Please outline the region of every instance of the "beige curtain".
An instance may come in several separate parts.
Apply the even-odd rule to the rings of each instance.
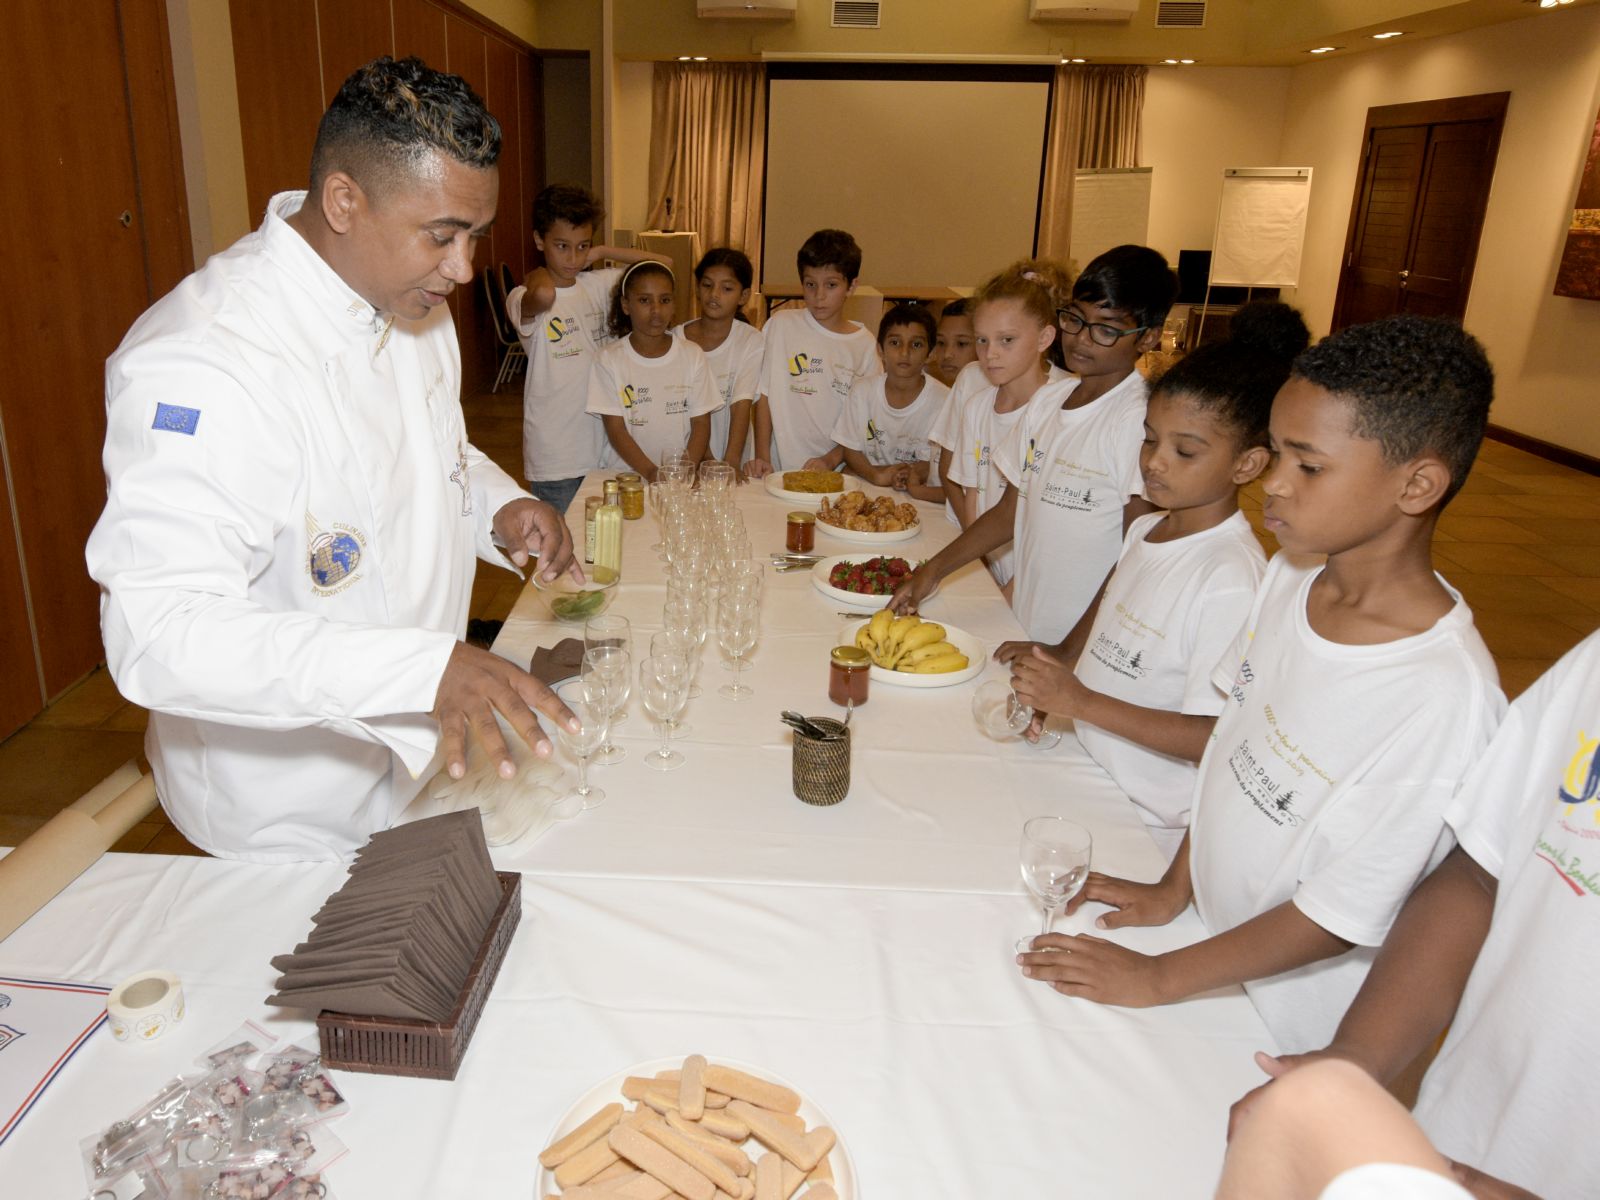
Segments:
[[[654,70],[651,142],[649,172],[651,205],[647,223],[654,228],[667,228],[669,199],[671,228],[698,232],[704,249],[726,244],[745,252],[755,264],[760,264],[766,116],[764,66],[755,63],[656,63]]]
[[[1148,69],[1143,66],[1068,66],[1057,67],[1048,126],[1037,252],[1040,257],[1065,260],[1069,257],[1074,179],[1078,168],[1129,167],[1140,165],[1143,103]]]

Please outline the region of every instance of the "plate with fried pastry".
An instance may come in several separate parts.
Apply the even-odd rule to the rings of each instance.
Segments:
[[[922,533],[921,521],[915,505],[908,500],[899,498],[893,493],[870,497],[860,490],[853,490],[835,498],[824,497],[819,507],[817,519],[817,529],[843,541],[869,545],[895,543],[911,540]]]
[[[755,1180],[755,1163],[769,1153],[768,1140],[782,1141],[783,1148],[770,1148],[782,1158],[782,1195],[801,1200],[855,1200],[858,1195],[852,1157],[824,1111],[798,1090],[771,1072],[726,1058],[707,1059],[696,1056],[648,1060],[606,1077],[578,1098],[550,1131],[540,1155],[535,1197],[542,1200],[584,1185],[622,1183],[637,1166],[610,1148],[619,1129],[645,1161],[661,1160],[663,1174],[678,1175],[685,1167],[698,1175],[719,1170],[701,1160],[703,1172],[671,1153],[671,1147],[693,1146],[740,1180]],[[706,1100],[701,1121],[687,1121],[678,1107],[680,1078],[690,1068],[706,1073]],[[751,1129],[736,1113],[753,1105],[754,1119],[767,1126],[764,1137],[752,1130],[746,1138],[735,1140],[740,1128]],[[743,1098],[714,1090],[713,1080],[745,1093]],[[810,1163],[821,1150],[813,1168],[804,1172],[790,1156]],[[686,1176],[692,1192],[705,1186]],[[791,1128],[796,1118],[805,1124],[802,1131]],[[669,1151],[663,1160],[656,1151]]]
[[[769,495],[794,505],[816,507],[821,503],[824,495],[837,495],[845,490],[843,475],[835,471],[813,471],[779,472],[774,471],[764,478],[764,486]],[[786,482],[802,485],[797,487],[786,486]]]

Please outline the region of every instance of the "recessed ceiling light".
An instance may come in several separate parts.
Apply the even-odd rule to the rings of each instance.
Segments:
[[[1321,46],[1309,50],[1308,53],[1315,55],[1320,55],[1342,49],[1342,47],[1334,46]]]
[[[1077,57],[1070,60],[1073,64],[1084,64],[1088,62],[1087,58]]]
[[[1197,61],[1191,58],[1179,59],[1180,65],[1192,65]]]
[[[699,62],[703,62],[708,61],[708,56],[701,55],[699,56],[693,56],[692,61]]]
[[[1178,65],[1178,59],[1168,58],[1163,60],[1164,65]]]
[[[681,55],[677,57],[677,61],[684,62],[691,61],[691,56],[687,55]]]
[[[1384,40],[1402,36],[1405,31],[1388,31],[1371,35],[1376,40]]]

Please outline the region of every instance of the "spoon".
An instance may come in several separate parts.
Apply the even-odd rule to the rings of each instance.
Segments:
[[[804,716],[791,710],[784,710],[780,715],[780,719],[805,736],[821,741],[839,740],[843,737],[843,733],[832,733],[823,729]]]

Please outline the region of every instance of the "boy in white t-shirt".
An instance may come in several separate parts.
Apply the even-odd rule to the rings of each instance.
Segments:
[[[1189,715],[1214,718],[1223,711],[1224,697],[1210,675],[1248,616],[1267,558],[1238,504],[1238,488],[1254,479],[1268,464],[1268,425],[1273,398],[1310,336],[1300,314],[1279,302],[1248,304],[1235,315],[1227,341],[1208,343],[1175,365],[1154,386],[1148,404],[1141,464],[1146,496],[1167,511],[1139,517],[1129,527],[1121,556],[1093,616],[1083,650],[1075,664],[1037,647],[1013,661],[1013,689],[1033,709],[1072,719],[1077,740],[1090,761],[1068,757],[1073,769],[1107,775],[1135,806],[1167,860],[1174,856],[1187,828],[1197,765],[1206,746],[1210,723],[1185,720]]]
[[[1354,1002],[1324,1052],[1258,1061],[1275,1077],[1313,1058],[1350,1059],[1381,1082],[1389,1081],[1448,1030],[1443,1046],[1423,1080],[1415,1116],[1435,1146],[1457,1164],[1457,1173],[1476,1195],[1574,1200],[1593,1197],[1600,1177],[1600,1147],[1582,1133],[1585,1098],[1600,1070],[1600,1044],[1589,1035],[1587,1001],[1600,983],[1600,634],[1591,634],[1518,698],[1444,814],[1459,844],[1406,901]],[[1236,1106],[1236,1115],[1252,1107],[1260,1089]]]
[[[886,372],[859,380],[852,389],[832,434],[848,469],[870,483],[907,492],[917,499],[936,501],[944,496],[941,487],[927,483],[931,449],[929,434],[948,397],[948,388],[924,372],[934,334],[934,321],[921,305],[903,303],[893,306],[879,322],[878,343]]]
[[[605,258],[627,263],[663,259],[650,253],[594,244],[595,230],[605,211],[586,189],[570,185],[550,185],[537,194],[533,206],[534,239],[546,262],[508,295],[505,308],[529,358],[524,391],[523,457],[530,493],[565,511],[586,473],[610,462],[605,433],[598,418],[586,412],[589,374],[597,350],[613,339],[607,330],[609,300],[622,271],[617,268],[589,270]]]
[[[1012,541],[1015,566],[1013,608],[1028,637],[1073,658],[1082,645],[1067,640],[1097,596],[1116,559],[1128,523],[1155,508],[1142,497],[1138,466],[1147,388],[1135,367],[1139,356],[1158,345],[1161,327],[1176,291],[1176,278],[1161,255],[1150,248],[1130,245],[1113,248],[1093,260],[1073,285],[1072,301],[1057,314],[1066,350],[1066,368],[1078,376],[1042,388],[1033,395],[1006,442],[992,448],[993,461],[1009,483],[1001,500],[899,586],[890,602],[898,613],[914,612],[947,573]],[[1029,649],[1030,642],[1007,642],[997,654],[1006,662]]]
[[[859,275],[862,254],[853,237],[842,230],[824,229],[809,236],[796,255],[805,304],[802,310],[785,309],[770,316],[763,331],[764,354],[760,389],[753,412],[754,450],[744,472],[750,478],[761,478],[775,470],[836,469],[844,460],[832,432],[852,387],[859,379],[880,372],[876,341],[865,327],[844,317],[843,309]]]
[[[1193,902],[1211,937],[1168,954],[1147,957],[1097,937],[1044,937],[1019,958],[1025,973],[1069,995],[1134,1006],[1164,1003],[1241,982],[1282,1050],[1292,1053],[1327,1044],[1407,894],[1449,848],[1444,812],[1468,767],[1488,742],[1504,708],[1493,663],[1464,602],[1432,569],[1431,542],[1439,511],[1464,481],[1483,435],[1493,388],[1492,371],[1477,342],[1451,321],[1403,316],[1341,330],[1302,355],[1273,404],[1270,429],[1276,461],[1264,480],[1264,523],[1280,542],[1244,627],[1211,678],[1229,697],[1200,765],[1188,835],[1161,881],[1148,885],[1093,874],[1080,896],[1112,906],[1098,927],[1166,923]]]

